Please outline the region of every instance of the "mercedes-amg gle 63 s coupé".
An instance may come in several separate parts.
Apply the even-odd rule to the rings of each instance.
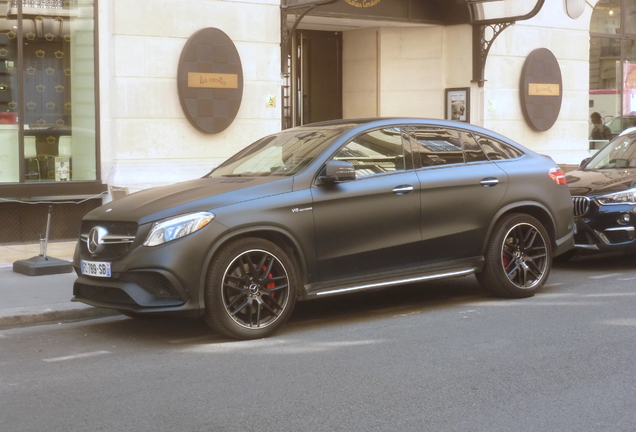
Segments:
[[[573,248],[573,205],[563,172],[549,157],[539,155],[500,135],[465,123],[406,118],[341,120],[312,124],[290,129],[262,138],[233,156],[202,178],[135,193],[97,208],[84,217],[73,263],[77,273],[73,300],[118,311],[133,317],[156,314],[179,314],[202,318],[222,335],[240,339],[260,338],[272,334],[288,319],[297,300],[473,274],[487,291],[499,296],[518,298],[535,295],[548,278],[553,257]]]

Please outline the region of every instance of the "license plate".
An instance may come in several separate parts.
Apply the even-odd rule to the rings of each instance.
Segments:
[[[88,261],[82,260],[81,264],[82,274],[91,276],[100,277],[111,277],[111,262],[98,262]]]

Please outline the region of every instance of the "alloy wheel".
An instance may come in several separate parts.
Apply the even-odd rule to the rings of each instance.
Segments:
[[[538,229],[533,225],[526,223],[519,223],[511,228],[504,237],[501,262],[505,273],[509,280],[516,286],[520,288],[527,289],[532,288],[542,281],[544,275],[548,267],[548,254],[546,240]]]
[[[277,321],[285,309],[290,297],[290,282],[288,273],[284,266],[278,258],[268,251],[255,249],[246,251],[235,258],[227,268],[223,276],[222,301],[226,312],[235,323],[244,328],[253,329],[265,328]]]

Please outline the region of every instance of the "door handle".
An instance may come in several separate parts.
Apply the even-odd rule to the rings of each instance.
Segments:
[[[490,178],[485,178],[480,181],[480,184],[485,187],[491,187],[496,185],[500,182],[499,181],[497,178],[489,177]]]
[[[394,193],[398,195],[404,195],[409,193],[413,191],[414,187],[411,185],[401,185],[396,187],[391,191]]]

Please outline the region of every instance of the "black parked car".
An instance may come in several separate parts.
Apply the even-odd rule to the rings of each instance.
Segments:
[[[569,250],[573,244],[572,202],[563,173],[550,158],[538,155],[499,135],[464,123],[413,119],[361,119],[333,121],[293,128],[264,138],[239,152],[203,178],[136,193],[93,210],[83,220],[74,265],[79,276],[74,285],[74,300],[100,307],[116,309],[129,316],[163,313],[202,315],[210,326],[227,336],[245,339],[267,336],[280,327],[290,315],[297,300],[434,279],[475,274],[484,288],[497,295],[520,298],[534,295],[547,280],[553,256]]]
[[[577,170],[567,174],[567,181],[573,198],[576,225],[575,250],[600,251],[620,250],[625,251],[636,250],[635,234],[636,220],[636,133],[630,133],[618,137],[611,141],[591,158],[585,160]]]

